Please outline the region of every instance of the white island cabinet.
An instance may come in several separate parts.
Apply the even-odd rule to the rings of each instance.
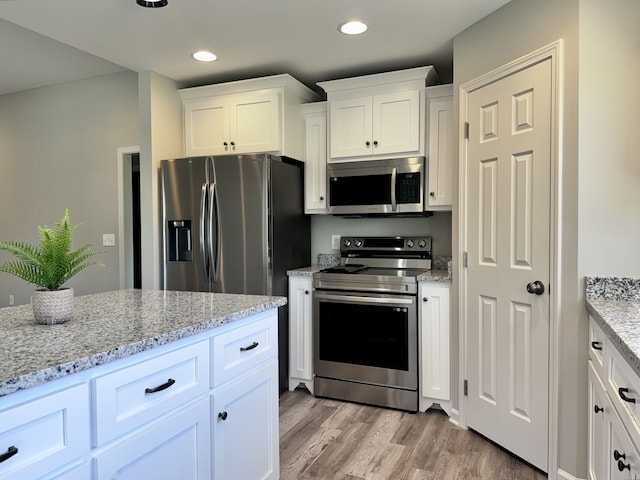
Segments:
[[[305,386],[309,392],[313,394],[313,336],[312,332],[313,282],[312,276],[296,275],[290,275],[289,280],[289,390],[292,391],[301,384]]]
[[[0,367],[0,479],[105,480],[109,479],[176,478],[191,480],[277,479],[279,475],[278,433],[277,308],[287,302],[284,298],[186,292],[122,291],[76,298],[76,318],[67,324],[48,327],[36,326],[28,306],[0,309],[0,325],[7,330],[0,337],[0,352],[13,343],[17,348],[14,368]],[[29,354],[27,346],[14,343],[30,335],[37,349]],[[96,309],[109,306],[98,315]],[[23,364],[30,366],[22,373]]]

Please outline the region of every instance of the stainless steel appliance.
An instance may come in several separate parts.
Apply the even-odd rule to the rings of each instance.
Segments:
[[[287,296],[287,270],[310,265],[310,219],[304,215],[303,180],[303,163],[292,159],[264,154],[249,155],[187,158],[161,161],[163,257],[164,261],[163,282],[165,289]],[[279,311],[280,346],[280,385],[283,390],[287,384],[288,320],[286,306]]]
[[[410,157],[388,160],[334,163],[328,164],[328,213],[336,215],[430,215],[424,211],[425,176],[425,157]]]
[[[411,411],[418,410],[418,370],[417,351],[418,335],[417,278],[419,274],[431,268],[431,237],[341,237],[341,265],[323,270],[314,274],[313,310],[314,392],[317,396],[341,399]]]

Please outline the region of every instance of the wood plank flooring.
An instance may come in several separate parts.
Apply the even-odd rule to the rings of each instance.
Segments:
[[[455,427],[443,412],[437,410],[414,414],[399,411],[313,397],[304,388],[285,393],[280,398],[280,450],[281,480],[468,480],[481,479],[544,480],[546,476],[474,432]]]

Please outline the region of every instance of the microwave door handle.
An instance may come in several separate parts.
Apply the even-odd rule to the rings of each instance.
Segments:
[[[397,172],[397,168],[394,167],[392,170],[391,177],[391,199],[392,211],[397,211],[396,190]]]

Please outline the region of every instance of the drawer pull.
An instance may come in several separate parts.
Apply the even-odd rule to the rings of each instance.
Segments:
[[[241,347],[240,350],[242,352],[249,351],[255,349],[257,346],[258,348],[259,343],[254,341],[252,344],[246,347]]]
[[[616,448],[613,455],[615,460],[626,459],[626,454],[622,453],[622,455]]]
[[[597,350],[601,350],[603,349],[602,344],[600,341],[592,341],[591,343],[592,349]]]
[[[625,469],[629,469],[630,471],[630,464],[623,464],[625,463],[621,460],[618,460],[617,465],[620,472],[624,471]]]
[[[625,396],[627,395],[625,394],[629,392],[629,388],[619,387],[618,390],[619,396],[625,401],[631,403],[636,403],[636,399],[631,397]]]
[[[218,417],[221,421],[225,421],[227,419],[228,415],[229,414],[225,411],[218,413]]]
[[[597,405],[594,406],[594,411],[596,414],[600,412],[604,411],[604,408],[600,407]]]
[[[146,388],[145,390],[145,394],[150,394],[159,392],[164,390],[172,386],[176,382],[175,380],[170,378],[167,382],[156,387],[152,388]]]
[[[18,448],[14,446],[10,446],[7,451],[7,452],[1,455],[0,456],[0,463],[1,463],[7,460],[18,453]]]

